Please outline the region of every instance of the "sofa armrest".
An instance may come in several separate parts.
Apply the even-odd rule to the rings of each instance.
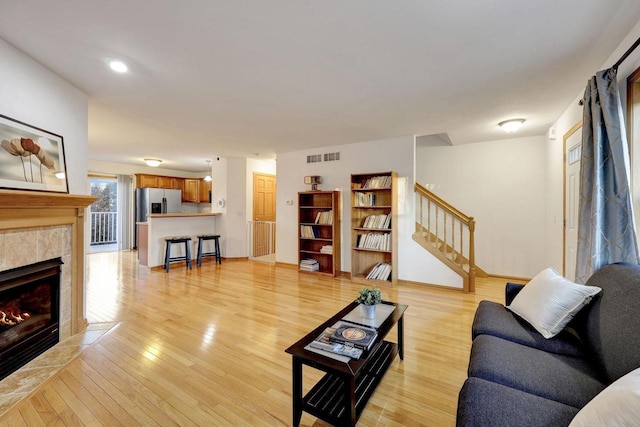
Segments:
[[[505,306],[509,306],[517,294],[521,291],[524,286],[523,284],[519,284],[511,283],[507,282],[505,289]]]

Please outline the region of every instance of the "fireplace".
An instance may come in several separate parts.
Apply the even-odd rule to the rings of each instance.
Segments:
[[[60,278],[62,259],[56,258],[37,263],[0,272],[0,379],[4,378],[39,355],[59,342],[60,296]]]

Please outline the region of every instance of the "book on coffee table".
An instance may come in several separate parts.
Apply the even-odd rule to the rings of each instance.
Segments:
[[[331,338],[336,331],[336,327],[331,327],[325,329],[317,338],[308,345],[310,350],[320,350],[355,359],[359,359],[363,352],[363,349],[357,347],[350,344],[335,341]]]
[[[335,330],[331,336],[330,341],[352,346],[358,348],[365,350],[369,350],[375,341],[377,333],[374,329],[343,321],[338,321],[333,327]]]

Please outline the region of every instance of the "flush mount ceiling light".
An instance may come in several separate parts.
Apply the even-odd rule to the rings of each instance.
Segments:
[[[212,181],[212,177],[210,176],[211,166],[211,160],[206,160],[208,166],[207,171],[207,175],[202,179],[207,182],[211,182]]]
[[[511,119],[503,121],[497,124],[501,127],[501,128],[507,132],[511,133],[515,132],[519,129],[521,128],[525,121],[525,119]]]
[[[144,160],[147,165],[151,167],[158,167],[162,162],[162,160],[158,159],[149,158],[145,158]]]
[[[119,73],[124,73],[128,71],[128,66],[123,62],[119,60],[111,60],[110,62],[109,60],[109,65],[112,70]]]

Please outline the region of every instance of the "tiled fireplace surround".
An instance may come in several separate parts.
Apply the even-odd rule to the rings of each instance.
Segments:
[[[59,332],[61,341],[71,336],[71,280],[70,269],[72,261],[71,252],[71,242],[72,228],[69,224],[60,226],[40,227],[12,230],[6,230],[0,231],[0,271],[11,269],[58,257],[62,258],[63,263],[61,267],[60,288],[60,319]]]

